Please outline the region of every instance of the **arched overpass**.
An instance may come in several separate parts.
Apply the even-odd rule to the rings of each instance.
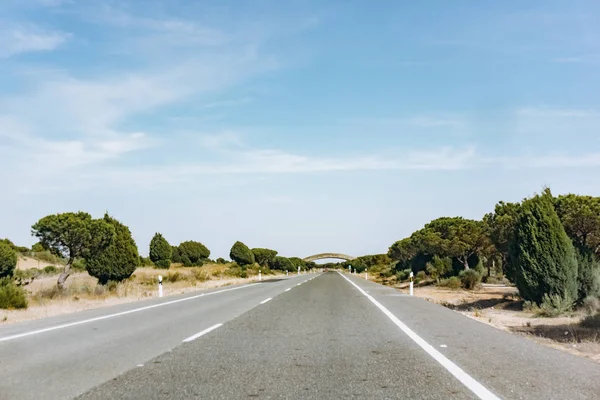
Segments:
[[[349,261],[353,260],[356,258],[351,256],[339,253],[321,253],[304,258],[303,261],[308,262],[324,259],[339,259]]]

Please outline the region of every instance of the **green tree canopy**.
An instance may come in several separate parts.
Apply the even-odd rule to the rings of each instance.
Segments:
[[[121,281],[130,277],[138,266],[140,261],[137,246],[131,234],[129,228],[107,214],[106,213],[103,220],[114,228],[115,234],[114,239],[107,247],[92,251],[87,254],[85,260],[86,269],[91,276],[98,278],[100,284],[105,284],[109,281]]]
[[[415,232],[411,237],[416,247],[426,254],[435,255],[442,257],[455,257],[466,269],[470,268],[468,261],[470,257],[477,254],[482,251],[486,244],[487,239],[482,222],[458,217],[443,217],[432,221],[419,231]]]
[[[12,276],[17,264],[17,254],[13,248],[8,244],[4,242],[0,241],[0,279],[8,276]]]
[[[103,220],[93,220],[90,214],[84,212],[68,213],[49,215],[41,219],[32,226],[32,234],[38,238],[43,247],[48,249],[55,254],[68,259],[64,272],[59,276],[57,284],[60,289],[64,289],[66,280],[70,274],[73,263],[77,258],[84,258],[90,253],[97,252],[110,245],[115,235],[114,227]]]
[[[249,265],[254,264],[255,260],[254,255],[250,249],[243,242],[238,241],[235,242],[230,251],[230,258],[238,264],[243,267]]]
[[[152,239],[150,243],[149,254],[150,258],[155,265],[160,268],[169,268],[171,260],[172,254],[172,248],[168,241],[160,233],[156,233]]]
[[[577,273],[578,268],[575,249],[562,224],[554,208],[552,196],[550,190],[546,189],[542,194],[524,201],[517,222],[514,235],[509,247],[511,260],[515,263],[516,283],[522,298],[541,304],[545,296],[558,296],[565,301],[572,302],[577,298]]]
[[[600,198],[596,197],[569,194],[560,196],[554,200],[555,209],[567,233],[574,243],[580,249],[588,249],[600,256]]]
[[[200,242],[191,241],[187,241],[181,243],[178,247],[178,251],[184,265],[187,266],[199,266],[203,265],[204,261],[207,260],[210,255],[210,250]]]
[[[296,269],[299,267],[302,269],[306,269],[307,266],[305,261],[298,257],[290,257],[289,259]]]
[[[417,249],[415,244],[410,237],[395,242],[388,250],[388,255],[392,260],[400,262],[407,262],[413,258],[417,254]]]
[[[262,266],[265,267],[269,266],[275,257],[277,256],[278,252],[274,250],[263,248],[254,248],[251,250],[254,255],[255,261]]]
[[[296,270],[297,269],[292,262],[288,258],[280,256],[275,256],[272,261],[271,264],[271,268],[275,270],[284,271],[288,271],[292,272]]]

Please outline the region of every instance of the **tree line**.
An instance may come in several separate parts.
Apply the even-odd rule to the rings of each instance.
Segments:
[[[393,243],[388,252],[396,271],[408,270],[434,277],[471,276],[483,275],[484,280],[494,275],[503,276],[516,285],[521,296],[527,301],[553,309],[567,310],[591,297],[600,297],[600,198],[571,194],[555,197],[547,187],[542,193],[515,203],[500,201],[495,207],[494,211],[485,215],[481,220],[473,220],[460,217],[443,217],[433,220],[408,237]]]
[[[96,220],[88,213],[79,211],[48,215],[42,218],[32,226],[31,234],[39,240],[32,247],[31,252],[48,252],[64,261],[65,265],[57,281],[58,289],[65,290],[66,282],[76,266],[82,266],[92,276],[98,279],[98,283],[104,285],[111,281],[116,282],[129,278],[140,265],[167,269],[174,263],[188,267],[201,266],[208,262],[227,264],[227,260],[220,258],[215,261],[210,260],[210,250],[199,241],[185,241],[173,247],[162,234],[156,233],[150,242],[148,259],[139,255],[137,245],[128,227],[108,214]],[[278,251],[264,248],[250,248],[238,240],[231,248],[230,259],[242,269],[242,276],[246,277],[246,269],[250,266],[257,264],[264,268],[267,274],[269,270],[294,271],[299,267],[304,270],[316,267],[315,263],[308,263],[297,257],[286,258],[278,255]],[[26,253],[31,249],[14,245],[10,240],[0,240],[0,277],[3,287],[9,285],[17,264],[17,254]]]

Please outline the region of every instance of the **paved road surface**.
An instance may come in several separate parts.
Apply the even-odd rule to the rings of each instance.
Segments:
[[[600,365],[495,329],[444,308],[362,279],[332,272],[316,276],[306,275],[279,281],[213,291],[202,297],[183,296],[174,304],[172,298],[66,317],[0,328],[0,399],[56,399],[80,396],[84,399],[186,399],[191,398],[214,399],[261,398],[312,399],[410,399],[589,399],[600,398]],[[20,335],[63,324],[153,305],[160,303],[164,305],[26,336]]]

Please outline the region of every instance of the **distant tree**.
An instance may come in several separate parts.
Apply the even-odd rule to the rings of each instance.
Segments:
[[[413,258],[417,254],[417,249],[415,244],[412,239],[409,237],[396,242],[389,248],[388,252],[388,256],[393,260],[399,262],[407,262]]]
[[[586,297],[596,297],[600,298],[600,262],[597,256],[591,249],[585,248],[577,250],[578,264],[578,273],[577,277],[578,287],[578,302],[581,304]]]
[[[588,249],[600,256],[600,198],[596,197],[568,194],[554,199],[554,203],[556,211],[564,227],[566,232],[573,241],[575,245],[578,249]]]
[[[219,264],[226,264],[227,262],[227,260],[223,259],[225,258],[220,257],[218,259],[217,257],[216,263]]]
[[[29,248],[22,246],[18,246],[8,239],[0,239],[0,243],[4,243],[8,245],[17,253],[25,253],[29,252]]]
[[[543,193],[524,201],[516,226],[514,235],[509,247],[510,257],[515,264],[515,282],[520,293],[524,299],[540,304],[544,301],[545,297],[557,297],[567,303],[573,303],[577,298],[577,262],[575,249],[562,224],[554,208],[552,196],[549,189],[545,189]]]
[[[291,260],[285,257],[279,256],[275,256],[271,263],[271,269],[282,271],[288,271],[292,272],[296,270],[297,268],[291,261]]]
[[[200,242],[191,241],[187,241],[182,243],[178,246],[178,251],[181,257],[182,261],[185,266],[201,266],[207,260],[210,255],[210,250]]]
[[[179,251],[179,247],[177,246],[172,246],[172,251],[171,262],[176,263],[183,263],[182,258]]]
[[[32,252],[37,253],[46,251],[46,250],[42,244],[38,242],[33,245],[31,249]]]
[[[164,237],[160,233],[156,233],[152,239],[150,243],[150,249],[149,254],[150,258],[155,265],[160,268],[169,268],[171,262],[172,252],[172,247]]]
[[[115,233],[114,240],[106,247],[95,250],[87,253],[85,260],[85,266],[89,275],[98,278],[100,284],[105,284],[111,281],[121,281],[130,277],[138,266],[140,261],[137,246],[131,234],[129,228],[107,214],[104,215],[104,222],[113,226]]]
[[[237,240],[232,247],[230,253],[230,258],[238,264],[243,268],[248,265],[254,264],[255,260],[254,255],[250,249],[243,243]]]
[[[0,279],[5,277],[12,276],[17,264],[17,254],[12,247],[4,242],[0,242]]]
[[[298,257],[290,257],[289,260],[291,261],[295,268],[296,270],[299,266],[302,270],[306,269],[306,263],[305,261]]]
[[[278,252],[274,250],[263,248],[254,248],[250,250],[254,253],[255,262],[264,267],[268,267],[276,256],[277,256]]]
[[[510,259],[509,244],[513,239],[515,232],[515,228],[521,208],[520,203],[507,203],[500,201],[495,207],[494,213],[487,214],[484,218],[484,225],[490,240],[500,258],[504,273],[508,279],[514,282],[515,275],[513,262]]]
[[[84,257],[90,253],[97,252],[110,245],[115,235],[114,227],[103,220],[93,220],[90,214],[83,212],[65,213],[45,216],[32,226],[32,234],[38,238],[43,247],[48,249],[56,255],[64,257],[67,261],[64,272],[60,274],[57,283],[60,290],[65,289],[65,281],[71,273],[71,268],[75,260]]]
[[[471,256],[479,254],[486,245],[486,238],[482,222],[473,220],[465,219],[461,217],[443,217],[432,221],[419,231],[415,232],[412,236],[412,240],[424,253],[432,255],[437,255],[441,257],[454,257],[463,265],[464,269],[470,269],[469,260]]]

